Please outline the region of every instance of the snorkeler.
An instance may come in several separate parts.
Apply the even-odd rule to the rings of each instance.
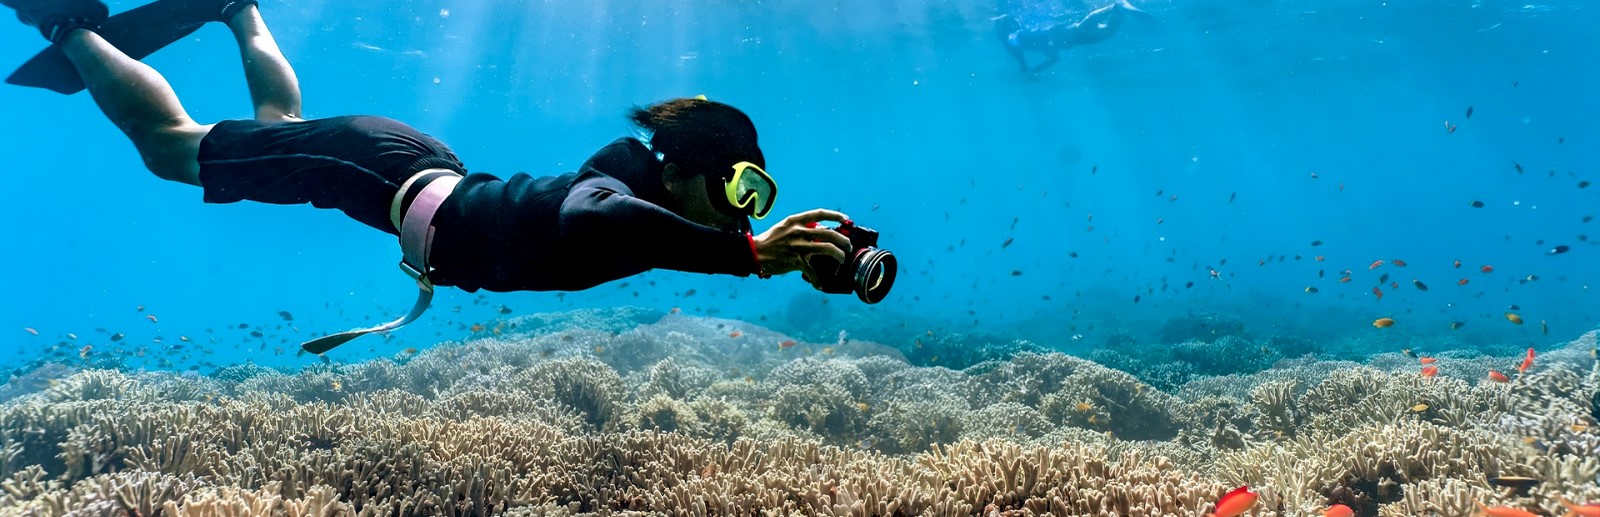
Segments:
[[[1063,21],[1045,28],[1037,29],[1026,28],[1013,12],[996,17],[996,31],[1007,51],[1018,63],[1023,73],[1033,79],[1046,69],[1060,61],[1062,52],[1072,47],[1102,42],[1113,36],[1130,13],[1149,19],[1154,17],[1133,6],[1126,0],[1117,0],[1110,5],[1094,10],[1077,22],[1067,23]],[[1045,55],[1044,61],[1032,67],[1028,63],[1026,52],[1035,52]]]
[[[574,174],[537,178],[521,173],[505,178],[469,172],[445,144],[398,121],[365,115],[303,120],[298,79],[263,22],[255,0],[163,0],[111,17],[101,0],[0,0],[53,44],[11,78],[12,82],[70,93],[85,86],[106,116],[133,142],[148,169],[162,179],[201,186],[206,203],[252,201],[339,209],[355,220],[400,237],[404,268],[419,284],[419,298],[409,314],[388,324],[317,338],[303,347],[318,354],[366,333],[393,330],[414,320],[426,309],[436,284],[470,291],[581,290],[658,268],[700,273],[766,277],[797,271],[824,292],[837,292],[841,275],[857,292],[868,303],[881,300],[895,277],[893,256],[875,247],[876,232],[852,224],[841,212],[819,209],[791,215],[760,235],[752,234],[749,218],[763,219],[772,210],[777,187],[767,172],[753,122],[737,108],[702,97],[675,99],[630,111],[630,120],[649,133],[648,139],[623,137],[598,150]],[[111,39],[145,57],[209,22],[226,23],[239,43],[256,117],[204,125],[191,119],[163,75],[123,51]],[[844,269],[870,262],[874,272]],[[837,229],[816,225],[824,221],[841,222]]]

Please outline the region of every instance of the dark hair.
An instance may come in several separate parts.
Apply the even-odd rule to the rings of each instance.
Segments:
[[[695,174],[712,174],[721,177],[732,173],[731,166],[740,161],[749,161],[765,169],[764,157],[757,143],[757,132],[750,118],[740,110],[728,104],[695,98],[680,98],[662,102],[646,107],[633,107],[628,117],[634,124],[652,133],[649,140],[652,148],[663,155],[666,162],[673,163]]]

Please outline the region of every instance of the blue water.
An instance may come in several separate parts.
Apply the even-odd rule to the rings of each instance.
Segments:
[[[630,106],[699,93],[747,110],[758,126],[770,169],[783,187],[778,213],[833,207],[878,230],[903,263],[902,277],[888,301],[869,308],[844,295],[825,300],[795,276],[763,280],[658,272],[576,293],[469,294],[444,289],[426,321],[384,338],[364,338],[331,355],[353,362],[470,335],[463,327],[512,315],[626,305],[750,320],[784,331],[849,332],[902,348],[927,331],[983,333],[1081,354],[1122,333],[1150,344],[1163,323],[1200,311],[1240,318],[1254,335],[1290,335],[1369,353],[1394,350],[1405,337],[1504,351],[1570,339],[1600,322],[1600,268],[1584,217],[1600,211],[1600,187],[1577,188],[1579,181],[1600,181],[1600,133],[1596,129],[1600,13],[1581,2],[1144,2],[1157,22],[1132,21],[1108,43],[1074,50],[1036,81],[1025,80],[992,34],[992,2],[747,2],[265,1],[263,12],[300,77],[308,117],[371,113],[400,119],[446,141],[475,172],[558,174],[572,170],[602,144],[632,131],[621,115]],[[0,87],[0,133],[9,167],[0,270],[7,274],[1,365],[15,367],[60,350],[70,363],[84,344],[129,368],[183,368],[250,361],[273,366],[313,364],[294,353],[297,340],[393,317],[410,305],[414,287],[394,266],[399,254],[393,239],[332,211],[257,204],[205,205],[197,188],[161,181],[143,169],[131,145],[99,115],[89,96]],[[147,60],[171,81],[194,119],[205,122],[251,115],[236,48],[225,28],[213,26]],[[43,46],[34,30],[9,22],[0,35],[0,69],[9,70]],[[1371,292],[1383,272],[1399,285],[1377,301]],[[199,345],[164,352],[182,335]],[[1379,316],[1397,320],[1393,329],[1373,329]],[[1528,322],[1515,327],[1502,316],[1509,310]]]

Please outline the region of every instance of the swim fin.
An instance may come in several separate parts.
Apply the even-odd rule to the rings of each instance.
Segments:
[[[202,16],[197,16],[194,9],[182,1],[163,0],[154,2],[110,17],[96,31],[101,37],[132,58],[140,60],[193,33],[208,21]],[[68,96],[86,88],[76,69],[57,45],[51,45],[25,63],[5,80],[11,84],[48,89]]]

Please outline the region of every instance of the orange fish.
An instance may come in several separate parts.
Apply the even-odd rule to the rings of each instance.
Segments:
[[[1474,504],[1480,509],[1476,515],[1480,517],[1538,517],[1538,514],[1525,510],[1514,508],[1500,506],[1494,507],[1488,507],[1474,499]]]
[[[1535,349],[1530,347],[1527,351],[1525,359],[1518,367],[1519,374],[1525,374],[1526,371],[1532,367],[1535,356]]]
[[[1376,260],[1370,264],[1368,269],[1371,270],[1375,269],[1381,266],[1385,263],[1383,260]]]
[[[1383,298],[1383,293],[1378,287],[1374,287],[1372,291],[1377,300],[1381,301],[1382,296]]]
[[[1495,382],[1506,383],[1511,380],[1505,375],[1499,372],[1492,370],[1490,370],[1488,374],[1489,379]]]
[[[1394,259],[1391,263],[1397,267],[1406,267],[1407,263],[1402,260],[1398,259]]]
[[[482,332],[487,328],[481,324],[474,324],[469,327],[470,331],[475,333],[478,332]]]
[[[733,331],[728,334],[730,338],[738,338],[742,336],[743,335],[741,331],[737,330]]]
[[[1339,281],[1342,283],[1347,283],[1351,281],[1351,277],[1347,275],[1348,276],[1343,276]]]
[[[1432,364],[1436,363],[1437,359],[1433,357],[1421,357],[1419,359],[1420,363],[1425,365]]]
[[[1436,376],[1438,372],[1438,366],[1426,366],[1421,369],[1421,375],[1426,378],[1431,378]]]
[[[1522,325],[1524,322],[1522,318],[1518,315],[1514,313],[1506,312],[1505,316],[1507,320],[1516,325]]]
[[[1229,492],[1217,501],[1214,512],[1208,515],[1212,517],[1235,517],[1246,512],[1257,502],[1259,495],[1249,491],[1248,486],[1241,486]]]
[[[1490,273],[1494,270],[1493,266],[1489,265],[1484,265],[1480,267],[1480,271],[1483,273]]]
[[[1324,511],[1324,517],[1354,517],[1354,511],[1348,506],[1341,504],[1335,504]]]
[[[1325,256],[1324,256],[1319,255],[1314,257],[1315,261],[1320,262],[1325,261]]]
[[[779,349],[782,350],[794,347],[797,343],[795,340],[792,339],[788,340],[784,340],[778,344]]]
[[[1580,506],[1564,498],[1559,498],[1560,504],[1568,510],[1564,517],[1600,517],[1600,503],[1591,503]]]
[[[1468,284],[1469,283],[1469,279],[1465,278],[1461,278],[1463,279],[1458,280],[1458,285],[1463,286]]]
[[[38,331],[30,327],[24,327],[23,330],[28,333],[35,336],[40,335]]]
[[[1372,325],[1377,328],[1387,328],[1392,326],[1396,322],[1391,318],[1383,317],[1375,320]]]

